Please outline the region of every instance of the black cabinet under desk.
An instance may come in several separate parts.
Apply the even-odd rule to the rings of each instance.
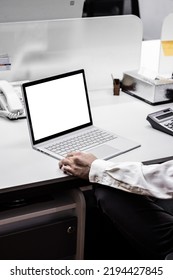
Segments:
[[[11,259],[15,260],[22,259],[48,259],[83,259],[83,249],[85,225],[85,201],[82,192],[78,189],[72,189],[74,190],[61,191],[49,196],[38,199],[28,199],[27,203],[21,200],[17,201],[14,201],[14,204],[6,205],[1,205],[0,218],[0,260],[6,260]]]

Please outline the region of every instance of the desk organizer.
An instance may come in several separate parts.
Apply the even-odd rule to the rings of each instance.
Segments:
[[[140,99],[150,104],[155,105],[171,102],[173,101],[173,79],[160,78],[150,79],[140,74],[136,71],[128,71],[130,72],[126,72],[123,74],[122,85],[122,90],[127,93]]]

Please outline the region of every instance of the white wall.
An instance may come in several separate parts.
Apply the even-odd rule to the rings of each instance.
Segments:
[[[16,21],[37,20],[53,19],[66,18],[71,18],[80,17],[82,16],[83,6],[84,0],[29,0],[0,0],[0,22],[12,22]]]
[[[173,0],[138,0],[139,2],[140,14],[143,24],[143,38],[147,40],[154,39],[160,39],[162,26],[163,21],[167,15],[173,12]]]

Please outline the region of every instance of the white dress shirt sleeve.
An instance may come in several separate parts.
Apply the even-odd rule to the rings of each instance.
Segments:
[[[97,183],[130,192],[138,194],[151,196],[166,199],[173,198],[173,160],[161,164],[145,165],[139,162],[124,162],[116,163],[99,159],[96,159],[92,164],[90,169],[89,178],[90,182]]]

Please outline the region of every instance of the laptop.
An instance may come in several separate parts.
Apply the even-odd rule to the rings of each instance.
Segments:
[[[132,141],[97,127],[93,123],[92,116],[88,94],[85,73],[83,68],[78,70],[29,82],[22,84],[23,96],[31,142],[33,148],[48,155],[60,160],[66,156],[69,152],[80,151],[89,152],[102,159],[109,159],[116,156],[131,150],[140,146],[140,145]]]

